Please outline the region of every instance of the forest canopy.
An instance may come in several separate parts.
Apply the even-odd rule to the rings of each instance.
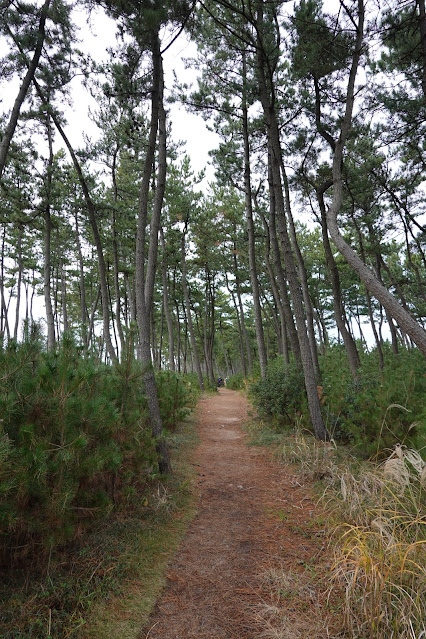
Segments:
[[[57,352],[64,337],[72,339],[82,358],[94,356],[107,365],[117,365],[130,351],[143,368],[143,384],[151,430],[163,470],[170,469],[158,399],[156,370],[196,374],[200,388],[230,376],[265,380],[277,364],[287,380],[299,375],[309,423],[318,439],[327,439],[339,421],[337,407],[326,414],[324,388],[329,399],[337,390],[325,363],[333,355],[356,396],[365,386],[364,373],[384,375],[404,360],[407,372],[423,364],[426,348],[425,240],[424,203],[426,60],[425,0],[276,1],[246,0],[160,2],[156,0],[36,1],[3,0],[0,5],[2,89],[8,96],[0,121],[1,232],[0,327],[4,350],[34,338],[36,322],[46,353]],[[202,183],[203,172],[171,137],[170,125],[176,105],[204,119],[219,141],[210,153],[215,176],[206,188]],[[176,75],[173,86],[165,86],[163,58],[184,37],[196,46],[196,53],[185,61],[195,77],[191,86]],[[84,49],[84,29],[76,27],[83,14],[96,34],[106,18],[116,27],[116,40],[109,42],[102,60],[94,60]],[[90,114],[97,135],[80,140],[68,122],[71,107],[80,113],[75,78],[95,105]],[[36,317],[37,299],[44,302],[43,318]]]

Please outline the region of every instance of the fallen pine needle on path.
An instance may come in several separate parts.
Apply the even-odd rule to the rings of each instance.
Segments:
[[[218,394],[201,400],[198,409],[198,428],[201,443],[195,454],[198,481],[199,503],[198,512],[168,570],[167,583],[140,639],[252,639],[262,637],[324,639],[332,635],[326,593],[327,556],[324,537],[317,522],[319,514],[308,487],[300,485],[291,469],[287,468],[266,449],[248,445],[243,426],[248,419],[246,399],[237,392],[221,388]]]

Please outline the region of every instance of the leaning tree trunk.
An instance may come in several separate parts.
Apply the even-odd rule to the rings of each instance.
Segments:
[[[40,18],[37,33],[36,45],[33,57],[27,66],[27,71],[15,100],[8,123],[3,134],[0,145],[0,178],[2,176],[6,162],[8,151],[18,122],[20,110],[33,80],[38,66],[45,39],[45,25],[51,0],[46,0],[40,11]]]
[[[339,138],[335,145],[333,161],[333,197],[332,202],[327,212],[327,223],[331,238],[339,251],[347,261],[373,296],[379,301],[390,315],[396,320],[403,331],[409,335],[422,353],[426,356],[426,332],[383,285],[378,279],[373,271],[361,260],[357,254],[347,243],[341,234],[336,220],[343,201],[343,181],[342,177],[343,153],[347,138],[351,128],[355,91],[355,81],[363,44],[364,6],[364,0],[358,0],[358,14],[359,18],[357,30],[357,35],[348,84],[345,113],[342,124]]]

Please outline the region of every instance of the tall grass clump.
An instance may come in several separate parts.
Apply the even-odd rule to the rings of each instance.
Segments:
[[[337,545],[333,574],[333,581],[345,590],[344,606],[346,627],[352,637],[360,639],[418,639],[426,635],[426,466],[418,452],[398,445],[385,462],[375,469],[363,470],[356,474],[346,470],[340,477],[340,499],[334,500],[346,522],[336,529]]]

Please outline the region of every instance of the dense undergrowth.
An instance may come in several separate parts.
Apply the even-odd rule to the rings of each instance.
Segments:
[[[306,433],[298,430],[291,436],[284,434],[281,447],[283,460],[297,464],[304,478],[316,481],[319,495],[329,522],[328,530],[334,556],[330,577],[330,590],[339,592],[341,600],[341,611],[346,635],[354,639],[418,639],[426,634],[426,464],[418,452],[399,445],[395,446],[379,464],[362,460],[352,455],[348,449],[318,442]]]
[[[65,338],[61,348],[53,353],[45,353],[35,339],[0,352],[1,475],[0,492],[0,556],[3,562],[13,561],[35,552],[41,557],[53,548],[78,536],[97,519],[103,518],[129,500],[131,496],[156,474],[156,454],[149,427],[142,381],[143,369],[130,357],[115,366],[105,366],[92,357],[82,357],[72,340]],[[165,426],[172,430],[194,404],[194,386],[188,384],[177,374],[166,371],[158,374],[160,408]]]
[[[330,577],[330,589],[339,593],[345,635],[355,639],[417,639],[426,635],[426,466],[425,457],[426,415],[424,401],[426,394],[426,369],[423,356],[415,351],[401,353],[397,356],[388,352],[385,370],[380,371],[375,353],[363,354],[362,368],[356,381],[352,379],[341,350],[336,347],[321,359],[322,383],[318,390],[331,441],[327,443],[316,442],[309,431],[303,382],[294,368],[285,369],[281,359],[269,366],[266,378],[251,384],[250,394],[259,416],[262,443],[270,442],[279,447],[284,461],[297,464],[302,476],[316,482],[329,523],[328,530],[334,553],[334,561]]]
[[[318,388],[323,414],[330,437],[338,442],[349,444],[365,457],[369,457],[400,442],[418,449],[424,446],[426,434],[426,407],[424,400],[426,393],[426,364],[423,355],[416,350],[402,351],[397,355],[387,350],[385,369],[380,370],[376,352],[362,353],[362,366],[355,381],[351,375],[343,349],[336,346],[329,349],[320,359],[322,380]],[[268,365],[267,376],[250,384],[250,395],[253,403],[261,417],[272,419],[278,427],[290,427],[301,420],[305,427],[310,428],[302,374],[292,365],[286,368],[281,357]]]
[[[193,378],[162,370],[157,375],[160,406],[170,446],[177,449],[173,477],[158,477],[157,455],[150,431],[142,382],[143,369],[130,355],[117,365],[107,367],[92,356],[84,356],[67,336],[58,350],[47,354],[35,336],[21,344],[13,344],[0,352],[0,522],[0,635],[6,638],[62,636],[88,636],[86,629],[81,635],[89,611],[98,600],[121,586],[141,549],[146,545],[150,555],[153,541],[170,520],[175,508],[180,508],[188,498],[184,474],[179,472],[181,450],[194,434],[182,434],[178,425],[196,404],[199,394]],[[170,543],[165,538],[161,553]],[[165,536],[173,538],[169,530]]]

